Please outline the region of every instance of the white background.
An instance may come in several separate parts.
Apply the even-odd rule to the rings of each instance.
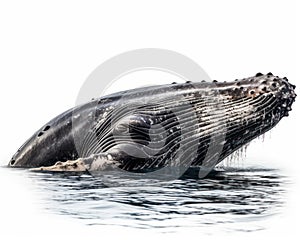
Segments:
[[[296,93],[300,87],[299,51],[299,17],[300,11],[298,1],[241,1],[237,0],[183,1],[168,0],[136,1],[109,1],[0,1],[0,102],[1,106],[0,143],[0,164],[5,165],[20,145],[40,127],[53,117],[74,105],[77,94],[82,83],[93,70],[104,61],[122,52],[140,48],[164,48],[179,52],[191,58],[204,68],[212,79],[227,80],[252,76],[257,72],[271,72],[282,77],[286,76],[294,84],[298,85]],[[287,211],[282,217],[282,222],[274,222],[266,232],[250,234],[251,238],[262,234],[276,238],[287,234],[291,240],[297,238],[299,213],[299,152],[299,128],[296,122],[299,117],[299,100],[294,105],[290,117],[284,119],[272,132],[272,138],[267,137],[263,144],[260,140],[253,144],[249,149],[246,161],[250,162],[259,160],[262,166],[273,166],[282,168],[291,176],[293,184],[289,194]],[[54,234],[64,234],[80,237],[86,236],[88,230],[71,222],[38,214],[31,200],[36,198],[30,194],[30,183],[21,183],[18,179],[6,178],[0,175],[0,188],[6,190],[6,196],[2,197],[0,207],[0,234],[16,234],[18,229],[22,229],[24,238],[42,233],[46,229]],[[140,232],[134,233],[136,237],[149,237]],[[113,235],[119,232],[105,232],[105,236]],[[29,210],[18,214],[18,209],[25,209]],[[97,229],[97,234],[101,234],[101,230]],[[14,206],[10,204],[13,200]]]

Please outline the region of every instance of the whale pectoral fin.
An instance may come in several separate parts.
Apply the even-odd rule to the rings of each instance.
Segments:
[[[119,162],[114,159],[111,154],[107,153],[102,153],[98,154],[94,154],[86,158],[81,158],[74,160],[69,160],[65,162],[56,162],[53,166],[34,168],[30,169],[30,171],[39,171],[60,172],[77,172],[96,171],[100,171],[109,169],[114,168],[119,166]]]
[[[33,171],[41,171],[58,172],[63,172],[67,171],[74,172],[83,172],[87,171],[87,170],[83,161],[81,160],[83,159],[78,159],[76,160],[69,160],[65,162],[56,162],[56,164],[51,166],[46,167],[32,168],[28,170]]]

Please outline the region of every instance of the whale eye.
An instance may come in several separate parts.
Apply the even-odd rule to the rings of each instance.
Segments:
[[[123,133],[128,133],[129,131],[128,125],[126,124],[118,124],[115,128],[118,132]]]

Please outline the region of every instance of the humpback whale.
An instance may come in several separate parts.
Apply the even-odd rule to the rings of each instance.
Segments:
[[[243,146],[275,126],[283,117],[287,116],[296,97],[295,86],[290,83],[287,78],[281,78],[270,73],[266,74],[258,73],[254,76],[227,82],[196,82],[176,83],[139,88],[120,92],[94,99],[89,102],[73,108],[59,115],[44,125],[23,144],[13,156],[8,165],[10,167],[31,168],[42,171],[82,171],[102,169],[106,167],[116,167],[125,171],[136,172],[150,171],[162,168],[167,165],[179,164],[187,168],[195,166],[200,167],[208,163],[215,165]]]

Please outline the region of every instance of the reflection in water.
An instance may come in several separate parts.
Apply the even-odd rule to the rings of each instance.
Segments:
[[[38,188],[44,197],[44,203],[48,209],[57,213],[74,217],[89,225],[109,225],[124,226],[134,228],[156,228],[160,231],[176,231],[181,228],[203,227],[205,231],[210,228],[223,228],[227,231],[252,231],[262,229],[259,221],[279,211],[284,201],[284,191],[288,179],[280,175],[279,170],[267,169],[232,169],[230,170],[213,172],[207,179],[186,178],[164,183],[160,182],[149,186],[141,184],[130,186],[107,187],[100,178],[95,178],[89,175],[74,176],[62,174],[39,173],[29,172],[29,176],[37,182]],[[114,176],[116,181],[118,176]]]

